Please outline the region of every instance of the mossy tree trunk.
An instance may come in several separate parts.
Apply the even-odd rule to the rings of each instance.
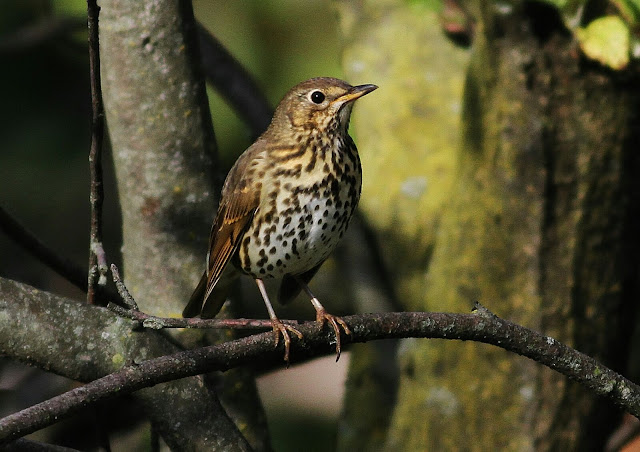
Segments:
[[[369,280],[348,275],[357,287],[353,293],[360,311],[378,311],[387,300],[389,310],[424,310],[425,268],[431,257],[443,206],[447,203],[455,171],[460,130],[461,98],[468,52],[455,47],[440,31],[437,14],[430,8],[417,4],[411,6],[401,1],[338,2],[341,28],[347,42],[342,62],[347,79],[354,83],[375,83],[380,86],[371,102],[364,102],[355,109],[352,122],[363,165],[363,195],[359,206],[366,221],[375,232],[385,267],[390,269],[395,294],[384,290],[375,271],[375,257],[362,252],[367,245],[348,237],[346,241],[357,267],[369,272]],[[344,412],[338,439],[338,450],[378,450],[384,443],[394,411],[398,388],[398,371],[394,358],[397,344],[372,343],[353,345]]]
[[[383,108],[370,108],[356,126],[367,178],[362,203],[368,221],[374,226],[405,310],[468,311],[476,299],[499,315],[551,335],[625,373],[639,292],[640,160],[639,95],[637,69],[613,72],[583,58],[574,38],[552,7],[527,2],[499,12],[492,2],[474,2],[475,33],[463,96],[451,89],[462,72],[458,54],[442,37],[435,13],[422,4],[372,1],[342,3],[341,14],[347,24],[345,66],[350,76],[358,75],[380,85]],[[397,360],[399,371],[398,387],[378,386],[375,390],[398,392],[394,398],[375,408],[362,403],[371,387],[361,378],[350,379],[341,448],[351,448],[354,430],[373,440],[371,449],[406,450],[505,450],[600,450],[621,414],[608,404],[552,371],[498,349],[479,344],[406,340],[400,345]],[[355,352],[354,375],[374,375],[379,366],[371,357],[359,364]],[[450,108],[459,98],[463,104],[462,124],[459,129]],[[412,190],[421,176],[426,182],[422,190]],[[458,132],[462,137],[458,152],[453,150]],[[386,415],[372,419],[372,408]],[[397,55],[407,51],[406,62]]]

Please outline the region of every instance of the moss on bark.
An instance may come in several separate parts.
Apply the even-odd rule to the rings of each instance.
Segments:
[[[365,168],[364,210],[381,241],[404,309],[466,311],[476,299],[501,316],[551,335],[624,372],[638,299],[639,240],[636,233],[640,220],[640,160],[638,156],[640,96],[633,86],[638,80],[637,68],[619,74],[584,60],[574,39],[551,6],[520,4],[498,10],[492,2],[474,2],[475,36],[463,92],[449,89],[465,63],[439,35],[434,15],[429,28],[416,15],[425,5],[375,1],[350,3],[342,9],[352,16],[344,63],[349,73],[362,73],[390,96],[379,101],[385,108],[363,104],[355,120]],[[620,412],[555,373],[482,344],[404,340],[398,350],[400,373],[397,400],[382,447],[391,450],[478,450],[501,449],[572,450],[601,449]],[[404,183],[422,177],[427,183],[420,197],[409,200]],[[415,81],[441,70],[451,78],[436,77],[431,92]],[[462,127],[447,112],[456,99],[463,99]],[[443,140],[433,155],[428,144]],[[393,65],[399,60],[409,61],[416,66]],[[456,60],[458,72],[446,65]]]

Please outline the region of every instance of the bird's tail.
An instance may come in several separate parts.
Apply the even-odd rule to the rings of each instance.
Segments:
[[[193,292],[188,303],[183,311],[182,316],[186,318],[196,317],[201,313],[203,305],[203,300],[205,293],[207,281],[207,275],[205,271],[202,276],[197,286]]]
[[[182,315],[185,318],[195,317],[199,315],[203,318],[212,318],[216,316],[222,307],[228,296],[233,278],[222,278],[216,285],[214,290],[212,290],[208,298],[204,301],[207,285],[207,275],[205,271],[202,276],[197,286],[193,292],[188,303],[184,309]]]

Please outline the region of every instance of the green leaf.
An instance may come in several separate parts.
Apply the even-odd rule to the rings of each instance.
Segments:
[[[581,28],[577,30],[577,36],[582,50],[586,56],[616,70],[623,69],[629,63],[630,40],[628,27],[620,17],[616,16],[606,16],[597,19],[588,24],[585,28]]]

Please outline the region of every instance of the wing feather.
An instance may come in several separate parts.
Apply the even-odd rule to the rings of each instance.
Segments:
[[[209,297],[220,277],[224,269],[239,246],[245,233],[249,226],[259,204],[259,197],[250,194],[245,191],[238,191],[233,193],[226,203],[219,208],[212,230],[208,260],[207,287],[203,301],[203,305]]]
[[[248,229],[260,203],[260,191],[250,184],[246,172],[256,159],[260,160],[263,149],[262,142],[258,141],[242,154],[229,173],[225,181],[221,197],[221,203],[211,229],[209,251],[207,258],[207,281],[205,294],[202,303],[203,308],[219,280],[225,268],[237,250],[247,229]]]

